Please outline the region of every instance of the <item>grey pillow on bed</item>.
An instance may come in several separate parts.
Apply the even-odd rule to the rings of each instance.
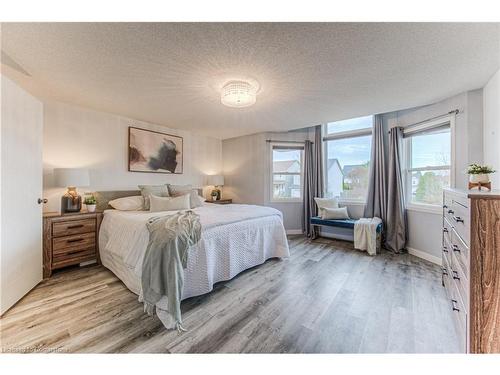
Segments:
[[[170,196],[175,197],[190,194],[190,203],[191,209],[202,206],[202,202],[201,201],[198,197],[198,191],[195,189],[193,189],[192,185],[188,184],[189,185],[174,185],[168,184],[168,189]]]
[[[141,194],[144,198],[144,209],[149,211],[150,207],[150,195],[154,195],[160,197],[168,197],[170,196],[168,186],[164,184],[162,185],[138,185],[139,189],[141,190]]]

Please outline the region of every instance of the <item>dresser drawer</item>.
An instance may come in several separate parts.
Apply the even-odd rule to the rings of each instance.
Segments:
[[[95,250],[96,240],[95,242],[96,236],[95,232],[90,233],[86,233],[69,236],[54,238],[52,246],[53,257],[70,252],[82,251],[91,248]]]
[[[453,227],[448,221],[448,219],[444,218],[443,221],[443,245],[445,240],[451,241],[451,234]]]
[[[66,236],[83,233],[96,232],[96,220],[93,218],[89,219],[74,220],[61,222],[54,222],[52,225],[52,233],[53,237],[59,237]]]
[[[451,233],[451,246],[453,255],[456,257],[456,261],[457,265],[461,268],[463,273],[468,276],[469,274],[469,259],[470,253],[469,249],[454,229],[453,229]]]
[[[458,290],[452,277],[451,268],[446,259],[442,259],[445,263],[442,269],[447,271],[443,273],[443,282],[445,286],[446,293],[453,316],[459,342],[460,350],[465,353],[467,350],[467,312],[460,298]]]
[[[450,275],[454,282],[458,292],[460,298],[463,303],[465,308],[468,309],[469,305],[469,282],[468,277],[463,271],[462,267],[458,264],[456,254],[451,254],[451,263],[449,263],[451,272]]]
[[[453,214],[451,215],[450,222],[468,247],[470,243],[470,223],[469,208],[464,206],[460,203],[454,200],[452,207]]]
[[[451,257],[453,250],[451,243],[448,236],[445,235],[443,238],[443,246],[442,244],[443,257],[445,257],[449,265],[450,263],[451,265]]]
[[[453,201],[453,197],[450,193],[446,192],[444,192],[443,199],[443,217],[450,208],[451,210],[451,208]]]

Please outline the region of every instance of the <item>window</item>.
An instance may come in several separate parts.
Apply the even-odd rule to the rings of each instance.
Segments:
[[[340,197],[341,200],[365,202],[368,188],[369,169],[371,150],[371,142],[373,122],[373,115],[357,118],[329,123],[326,126],[326,133],[324,146],[325,162],[325,175],[326,195],[329,197]]]
[[[280,144],[276,143],[271,145],[271,158],[272,162],[271,175],[271,192],[273,201],[291,201],[293,202],[302,200],[303,162],[303,146],[294,144]]]
[[[438,122],[431,122],[422,124],[419,128],[409,128],[404,132],[406,153],[406,187],[407,205],[411,207],[413,205],[441,205],[442,201],[442,189],[451,185],[452,166],[451,155],[451,129],[449,119],[444,124],[442,119]]]

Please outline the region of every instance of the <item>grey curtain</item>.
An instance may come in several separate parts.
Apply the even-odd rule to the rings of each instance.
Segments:
[[[385,137],[382,121],[382,115],[375,115],[374,118],[370,165],[367,202],[364,211],[364,217],[380,217],[385,224],[387,217],[387,187],[386,183],[387,179],[386,169],[384,139]]]
[[[317,229],[310,225],[310,218],[317,215],[317,208],[314,199],[316,197],[323,197],[323,181],[322,158],[322,145],[321,126],[319,125],[315,127],[315,133],[314,144],[309,140],[305,142],[304,151],[304,177],[303,200],[302,229],[303,233],[310,239],[314,239],[318,236]]]
[[[388,187],[387,192],[388,196],[386,226],[386,247],[395,252],[398,253],[405,249],[407,238],[407,222],[404,198],[402,175],[402,152],[403,132],[402,128],[392,128],[390,132],[389,143]]]

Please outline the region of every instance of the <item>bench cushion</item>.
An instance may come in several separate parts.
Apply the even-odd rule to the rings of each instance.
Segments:
[[[356,220],[352,219],[335,219],[325,220],[318,216],[315,216],[310,219],[311,224],[327,226],[347,228],[354,229],[354,227]],[[382,229],[382,224],[377,225],[377,232],[380,232]]]

